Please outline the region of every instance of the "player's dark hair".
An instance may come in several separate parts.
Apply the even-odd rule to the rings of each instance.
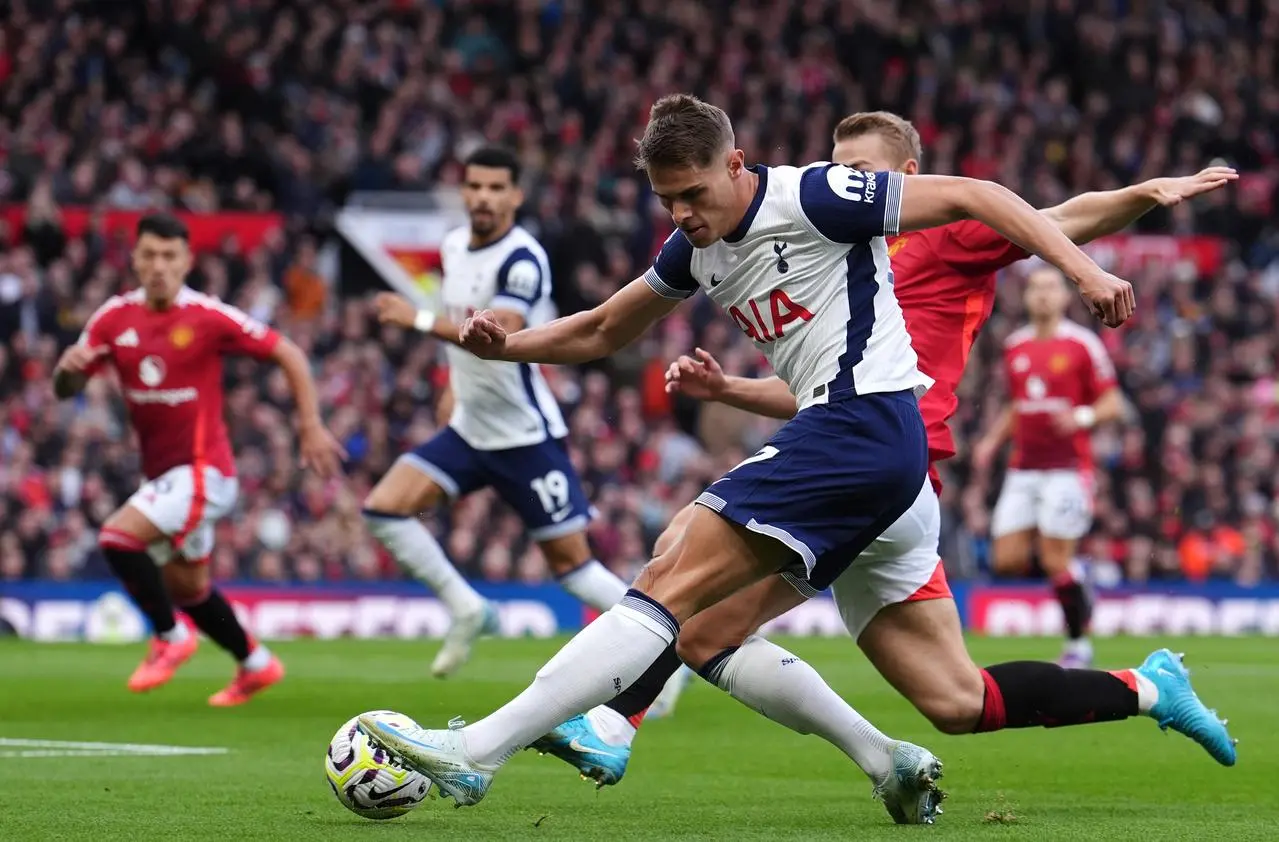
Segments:
[[[833,134],[834,143],[870,134],[877,134],[887,142],[894,153],[901,157],[899,165],[912,158],[918,162],[922,160],[922,145],[918,131],[909,120],[891,112],[883,111],[854,113],[842,119],[837,125]]]
[[[656,168],[675,167],[707,168],[721,154],[733,148],[735,139],[730,120],[723,110],[688,94],[673,94],[662,97],[652,106],[648,123],[638,145],[634,166],[646,171]]]
[[[152,213],[141,216],[136,227],[136,236],[140,237],[146,233],[164,239],[180,239],[188,243],[190,238],[187,225],[175,216],[167,213]]]
[[[502,146],[487,145],[479,148],[470,153],[463,162],[465,166],[476,166],[499,169],[507,169],[510,173],[512,182],[518,184],[521,173],[521,166],[518,156],[511,150]]]

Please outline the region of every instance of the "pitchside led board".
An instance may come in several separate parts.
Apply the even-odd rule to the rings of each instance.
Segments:
[[[467,218],[456,194],[437,191],[429,197],[431,207],[419,209],[387,206],[365,196],[360,204],[348,205],[339,212],[335,222],[337,230],[391,288],[407,297],[419,307],[438,311],[440,302],[441,265],[439,247],[447,231],[467,223]]]
[[[421,639],[441,637],[450,625],[447,609],[416,583],[334,584],[311,586],[281,586],[229,583],[223,589],[246,627],[261,640],[355,638]],[[1279,637],[1279,587],[1245,588],[1222,583],[1100,590],[1092,628],[1096,636],[1251,635]],[[101,643],[125,643],[147,637],[146,621],[114,582],[23,582],[0,584],[0,619],[10,624],[21,638],[46,642],[84,640]],[[972,633],[1003,637],[1061,635],[1061,609],[1050,591],[1042,587],[951,582],[966,629]],[[501,637],[545,637],[576,632],[596,615],[555,585],[475,583],[480,592],[498,605]],[[821,597],[803,604],[767,626],[767,632],[805,636],[840,637],[847,635],[832,599]]]

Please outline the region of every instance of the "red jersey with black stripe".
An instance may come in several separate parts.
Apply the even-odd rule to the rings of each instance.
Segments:
[[[246,355],[262,359],[270,357],[280,339],[279,334],[235,307],[184,287],[167,310],[150,310],[141,289],[110,298],[91,316],[79,340],[82,345],[110,349],[88,372],[93,374],[110,364],[118,374],[131,423],[139,435],[144,476],[152,480],[177,466],[213,467],[225,476],[235,476],[235,466],[224,419],[223,356]]]
[[[956,392],[975,338],[991,314],[995,299],[996,271],[1027,257],[1028,253],[986,225],[973,221],[962,221],[939,227],[907,233],[889,239],[889,252],[894,278],[894,288],[922,371],[934,379],[934,385],[919,402],[927,431],[930,463],[944,460],[956,455],[954,439],[946,423],[959,406]]]

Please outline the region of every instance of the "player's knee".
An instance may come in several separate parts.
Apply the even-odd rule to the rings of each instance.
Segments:
[[[952,735],[968,734],[974,731],[981,719],[985,696],[985,687],[978,670],[974,665],[970,675],[968,671],[948,684],[943,692],[932,694],[916,702],[917,708],[940,732]]]
[[[676,642],[676,651],[681,660],[692,669],[698,671],[717,654],[727,648],[723,645],[718,636],[710,634],[708,629],[695,626],[684,628]]]
[[[163,576],[166,588],[174,604],[181,606],[198,604],[208,598],[212,583],[208,564],[175,559],[163,566]]]
[[[557,577],[561,577],[576,570],[593,558],[585,532],[574,534],[540,542],[539,546],[550,570]]]
[[[992,553],[992,566],[996,573],[1005,574],[1017,573],[1025,569],[1028,564],[1030,547],[1028,542],[1020,540],[1019,536],[1015,538],[998,538],[993,542]]]
[[[440,503],[445,498],[442,489],[425,477],[406,476],[398,465],[377,483],[365,497],[362,506],[367,518],[369,514],[399,517],[412,517]]]

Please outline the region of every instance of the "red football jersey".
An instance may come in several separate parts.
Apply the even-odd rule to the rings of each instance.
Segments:
[[[1087,469],[1091,467],[1090,433],[1084,429],[1065,437],[1056,432],[1052,422],[1053,415],[1084,405],[1090,405],[1116,384],[1115,371],[1101,340],[1094,332],[1073,322],[1062,320],[1053,336],[1039,339],[1031,326],[1023,327],[1011,333],[1005,343],[1004,362],[1014,409],[1013,442],[1014,448],[1010,467],[1029,470],[1063,469]]]
[[[108,299],[91,317],[80,338],[80,344],[111,349],[89,373],[93,374],[108,362],[117,370],[131,421],[139,436],[144,474],[150,480],[179,465],[210,466],[231,477],[236,471],[224,420],[223,355],[242,354],[262,359],[270,356],[280,339],[275,331],[236,308],[213,297],[182,288],[172,306],[162,312],[148,309],[142,289]]]
[[[888,239],[895,291],[922,371],[936,382],[920,401],[920,409],[927,429],[930,463],[947,459],[956,454],[953,437],[946,423],[958,407],[957,391],[975,338],[990,316],[995,301],[996,271],[1028,256],[1029,254],[981,222],[965,221],[905,234]]]

